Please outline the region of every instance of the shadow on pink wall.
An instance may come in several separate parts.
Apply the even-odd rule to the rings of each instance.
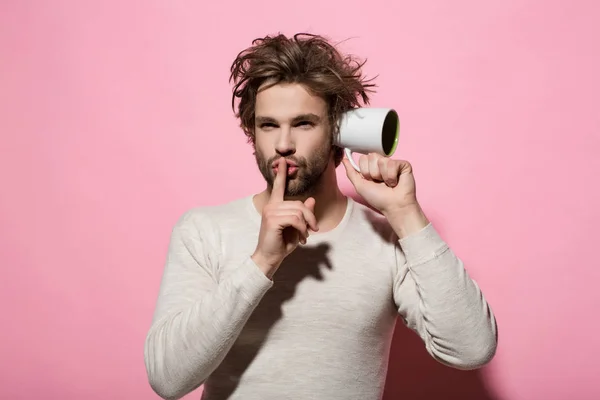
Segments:
[[[461,371],[442,365],[431,357],[426,351],[422,341],[417,335],[398,321],[393,338],[386,386],[383,400],[405,399],[414,400],[500,400],[487,391],[479,371]]]

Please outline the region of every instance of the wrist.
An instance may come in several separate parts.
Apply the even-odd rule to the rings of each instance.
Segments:
[[[418,203],[393,208],[382,213],[386,218],[400,239],[404,238],[420,231],[430,223],[424,212]]]
[[[268,260],[268,258],[263,256],[259,252],[255,251],[250,257],[260,270],[264,273],[267,278],[271,279],[278,268],[280,263],[278,263]]]

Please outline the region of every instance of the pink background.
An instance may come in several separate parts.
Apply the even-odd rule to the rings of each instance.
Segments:
[[[395,336],[386,399],[438,399],[583,400],[600,398],[599,290],[598,229],[600,222],[600,82],[599,7],[595,1],[367,1],[305,1],[285,6],[283,1],[170,1],[3,1],[0,7],[0,262],[1,268],[0,399],[153,399],[143,365],[143,342],[151,319],[171,228],[178,216],[190,207],[218,203],[261,190],[264,184],[230,108],[229,64],[240,50],[265,33],[310,31],[346,41],[342,48],[367,57],[366,74],[379,76],[379,90],[372,105],[396,107],[403,119],[398,156],[414,162],[420,198],[428,214],[483,288],[496,313],[500,331],[499,353],[491,364],[479,372],[456,372],[430,360],[416,337],[401,329]],[[340,180],[346,193],[353,193],[341,167]]]

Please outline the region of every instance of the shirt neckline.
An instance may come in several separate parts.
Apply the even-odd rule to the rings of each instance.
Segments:
[[[344,215],[336,227],[326,232],[315,232],[310,235],[307,241],[307,244],[316,243],[331,240],[341,234],[345,229],[355,208],[355,200],[348,196],[345,196],[347,201],[346,209]],[[262,216],[254,205],[253,197],[256,195],[252,194],[245,197],[246,208],[251,219],[256,226],[260,228]]]

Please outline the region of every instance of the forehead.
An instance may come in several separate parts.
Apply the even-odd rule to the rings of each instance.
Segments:
[[[257,117],[268,117],[280,120],[289,120],[300,114],[315,114],[319,116],[324,116],[327,111],[327,104],[322,98],[309,92],[303,85],[292,83],[294,84],[279,84],[263,89],[259,89],[256,100],[255,113]]]

